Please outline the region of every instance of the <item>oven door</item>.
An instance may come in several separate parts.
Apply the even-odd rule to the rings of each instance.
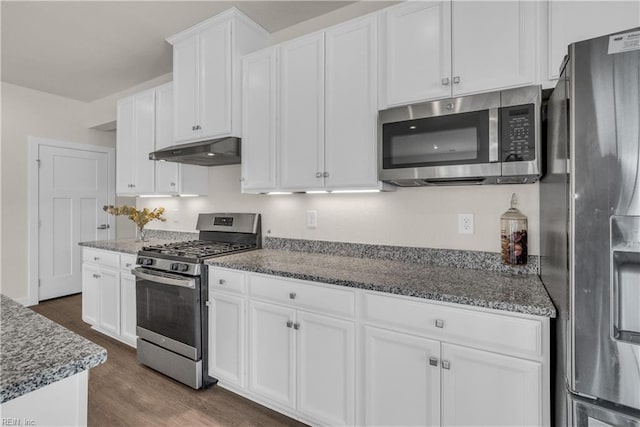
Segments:
[[[414,179],[444,179],[477,178],[493,176],[500,176],[501,170],[499,160],[499,124],[500,92],[490,93],[418,104],[381,111],[379,117],[379,146],[381,179],[388,181]]]
[[[199,360],[201,356],[201,322],[200,277],[182,276],[138,267],[132,271],[136,278],[136,296],[137,334],[142,339],[194,360]]]

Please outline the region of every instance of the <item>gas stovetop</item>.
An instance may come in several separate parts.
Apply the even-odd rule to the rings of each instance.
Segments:
[[[239,243],[199,240],[191,240],[143,247],[139,254],[144,256],[179,260],[187,262],[202,262],[208,258],[248,250],[255,249],[258,245],[249,243]]]

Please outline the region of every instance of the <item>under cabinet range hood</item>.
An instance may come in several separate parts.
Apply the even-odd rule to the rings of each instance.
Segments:
[[[168,161],[203,166],[215,166],[236,164],[240,164],[241,159],[240,154],[240,138],[234,137],[226,137],[217,139],[170,146],[149,154],[149,160]]]

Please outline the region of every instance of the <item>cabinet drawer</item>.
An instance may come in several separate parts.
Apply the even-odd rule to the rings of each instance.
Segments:
[[[363,297],[363,320],[374,323],[437,338],[443,340],[514,354],[536,357],[542,356],[542,325],[540,321],[478,311],[442,306],[425,302],[365,293]]]
[[[220,290],[234,292],[244,294],[245,292],[245,272],[209,267],[209,290]]]
[[[251,274],[249,278],[249,291],[251,296],[265,299],[289,305],[298,308],[316,310],[328,314],[353,317],[355,312],[355,292],[348,290],[336,289],[314,285],[310,283],[261,275]]]
[[[120,254],[116,252],[98,250],[94,249],[89,249],[85,248],[83,251],[83,262],[87,262],[96,263],[105,266],[107,266],[118,269],[120,268]]]
[[[120,256],[120,268],[128,273],[136,266],[136,262],[137,256],[135,255],[131,255],[123,254],[121,255]]]

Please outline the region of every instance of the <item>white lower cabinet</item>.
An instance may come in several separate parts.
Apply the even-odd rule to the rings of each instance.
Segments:
[[[130,271],[135,265],[136,256],[132,255],[121,254],[117,252],[101,250],[90,248],[83,248],[82,319],[93,326],[96,330],[135,347],[136,343],[136,314],[135,291],[135,278]]]
[[[495,426],[548,426],[550,421],[549,344],[549,319],[453,304],[444,304],[421,299],[215,267],[210,267],[209,322],[209,374],[220,380],[219,385],[311,425],[362,425],[379,426],[402,425],[442,426],[490,425]]]

